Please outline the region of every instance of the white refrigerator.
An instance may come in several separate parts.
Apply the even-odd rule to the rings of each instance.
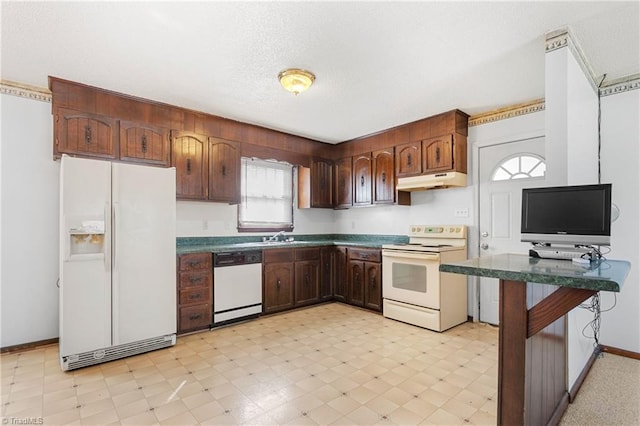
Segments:
[[[70,370],[174,345],[176,341],[175,173],[175,168],[161,168],[75,158],[63,156],[61,162],[60,189],[60,282],[59,315],[60,325],[59,348],[60,360],[63,370]]]

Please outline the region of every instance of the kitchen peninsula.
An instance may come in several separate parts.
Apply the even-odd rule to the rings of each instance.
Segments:
[[[539,259],[517,254],[500,254],[440,265],[440,271],[461,274],[496,278],[500,279],[499,310],[498,395],[498,411],[497,416],[499,425],[521,424],[557,424],[566,409],[568,402],[566,378],[566,341],[564,317],[569,311],[599,291],[619,292],[630,268],[629,261],[597,260],[585,265],[563,260]]]

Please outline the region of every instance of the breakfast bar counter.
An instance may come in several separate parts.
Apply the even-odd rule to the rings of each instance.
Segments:
[[[581,264],[566,260],[541,259],[517,254],[500,254],[440,265],[440,271],[461,274],[496,278],[500,279],[499,309],[498,410],[497,417],[499,425],[534,424],[557,424],[569,403],[566,380],[566,340],[564,317],[568,312],[599,291],[619,292],[630,268],[630,262],[613,260],[599,260]]]

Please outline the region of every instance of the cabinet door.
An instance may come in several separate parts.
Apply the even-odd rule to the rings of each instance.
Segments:
[[[358,306],[364,306],[364,289],[366,276],[365,275],[364,262],[353,260],[349,260],[349,273],[348,294],[347,303]]]
[[[264,282],[263,289],[264,293],[263,302],[263,309],[265,313],[274,312],[291,308],[293,306],[294,278],[294,264],[290,262],[285,263],[269,263],[264,265],[264,273],[263,278]]]
[[[210,137],[209,140],[208,199],[214,201],[227,202],[232,204],[236,204],[240,202],[240,175],[241,171],[240,164],[241,157],[240,152],[240,146],[238,143]]]
[[[424,173],[452,170],[453,166],[453,150],[452,152],[453,139],[453,135],[446,135],[441,137],[431,139],[423,141],[423,165]]]
[[[396,171],[397,177],[405,177],[419,175],[422,173],[422,143],[419,141],[396,146],[395,150],[396,162]]]
[[[172,131],[172,154],[171,165],[176,168],[176,193],[178,199],[207,199],[207,171],[206,164],[207,138],[206,136],[188,132],[176,131]]]
[[[327,160],[313,160],[311,166],[311,207],[316,208],[333,208],[333,165],[331,161]]]
[[[394,155],[393,148],[389,148],[373,152],[373,180],[374,188],[373,192],[374,196],[373,202],[376,204],[393,203],[395,199]]]
[[[120,159],[126,161],[138,162],[148,164],[168,167],[170,163],[169,146],[169,134],[168,129],[150,126],[127,121],[120,121]]]
[[[100,158],[113,159],[117,158],[117,137],[116,120],[111,118],[57,107],[54,123],[54,127],[56,155],[65,153]]]
[[[336,300],[343,302],[347,301],[348,278],[347,255],[347,248],[345,247],[339,246],[335,248],[335,271],[334,292],[334,296]]]
[[[354,190],[353,195],[353,205],[368,205],[372,203],[372,166],[371,153],[353,156],[353,186]]]
[[[382,301],[381,278],[381,265],[378,263],[368,262],[364,262],[365,276],[365,284],[364,307],[378,311],[382,311]]]
[[[334,182],[335,206],[337,208],[351,207],[352,203],[352,158],[348,157],[335,161],[335,180]]]
[[[320,293],[319,297],[322,299],[332,298],[335,279],[335,247],[322,247],[320,250],[320,281],[319,285],[320,289]]]
[[[295,263],[295,305],[302,305],[317,302],[319,298],[319,260],[314,260],[312,261],[301,261]]]

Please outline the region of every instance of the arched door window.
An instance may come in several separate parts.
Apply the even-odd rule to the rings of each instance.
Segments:
[[[533,154],[517,154],[517,155],[509,157],[504,160],[497,166],[492,175],[492,181],[502,181],[516,179],[522,179],[541,178],[545,176],[546,168],[546,164],[543,157]]]

